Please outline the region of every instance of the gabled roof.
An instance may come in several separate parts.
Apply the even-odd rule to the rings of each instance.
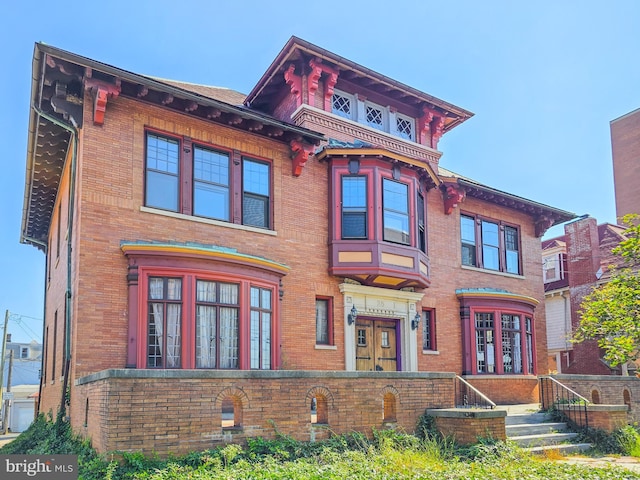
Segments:
[[[509,193],[487,186],[469,178],[465,177],[439,166],[438,171],[440,178],[444,185],[454,183],[462,188],[466,196],[471,197],[523,212],[533,217],[536,224],[536,235],[541,237],[549,227],[568,221],[577,217],[576,214],[553,207]]]
[[[292,36],[246,98],[245,103],[253,108],[263,111],[271,111],[274,107],[274,98],[285,89],[286,85],[284,74],[291,64],[297,65],[301,70],[307,68],[309,60],[317,59],[323,64],[338,72],[338,81],[336,88],[340,87],[341,82],[347,82],[419,110],[424,106],[442,112],[445,118],[444,132],[448,131],[471,117],[473,113],[404,84],[299,38]]]

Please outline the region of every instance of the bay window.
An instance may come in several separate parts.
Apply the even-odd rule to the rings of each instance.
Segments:
[[[182,302],[182,280],[178,278],[170,278],[150,277],[149,284],[147,338],[147,368],[181,368],[181,336]]]
[[[383,178],[383,196],[382,200],[383,206],[383,222],[384,240],[407,245],[410,244],[409,219],[408,185]]]
[[[367,239],[367,178],[363,176],[342,176],[342,239]]]
[[[271,369],[271,344],[272,294],[271,290],[251,286],[250,315],[251,369]]]

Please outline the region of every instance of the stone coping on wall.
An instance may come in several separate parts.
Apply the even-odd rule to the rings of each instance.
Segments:
[[[628,406],[624,404],[587,404],[586,406],[587,412],[614,412],[618,411],[623,412],[628,412]],[[577,410],[576,405],[568,405],[558,404],[555,408],[562,410]]]
[[[592,382],[607,381],[615,381],[619,382],[623,381],[634,382],[640,381],[640,378],[633,376],[609,375],[597,375],[575,374],[553,374],[549,376],[561,382],[562,380],[571,381],[585,381],[587,380]]]
[[[445,409],[427,409],[426,414],[433,417],[452,418],[498,418],[507,416],[507,411],[500,409],[488,409],[466,408],[447,408]]]
[[[382,378],[399,379],[431,380],[436,379],[454,379],[457,374],[446,372],[384,372],[362,371],[330,371],[308,370],[206,370],[180,369],[172,370],[138,369],[108,369],[80,377],[75,381],[75,385],[83,385],[98,381],[112,379],[257,379],[312,378],[370,379],[378,379]]]

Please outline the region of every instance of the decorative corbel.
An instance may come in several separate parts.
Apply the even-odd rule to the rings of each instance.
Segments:
[[[92,78],[85,78],[85,89],[88,89],[91,93],[93,97],[93,117],[94,125],[103,125],[107,102],[109,98],[116,97],[121,93],[121,86],[120,79],[116,79],[114,83],[110,83]]]
[[[543,215],[541,215],[534,220],[535,232],[535,236],[539,238],[543,236],[548,229],[552,226],[554,222],[553,218],[548,217]]]
[[[430,139],[431,123],[434,117],[434,112],[427,107],[423,107],[423,115],[418,118],[418,127],[417,136],[419,143],[425,145],[425,144],[430,146]]]
[[[464,188],[456,183],[450,183],[444,184],[441,187],[443,193],[444,201],[444,212],[446,215],[450,215],[455,207],[464,200],[465,196],[465,192]]]
[[[311,59],[309,62],[309,66],[311,67],[311,71],[307,77],[307,86],[308,98],[307,102],[311,105],[314,105],[315,95],[319,85],[319,80],[323,71],[323,67],[321,63],[321,59]]]
[[[284,77],[287,85],[289,85],[291,92],[296,98],[296,106],[300,106],[302,102],[302,77],[295,74],[295,64],[290,64],[288,68],[284,73]]]
[[[332,110],[332,97],[334,92],[334,88],[337,82],[338,76],[337,70],[336,72],[331,73],[327,76],[325,80],[324,101],[324,110],[331,112]]]
[[[434,119],[432,123],[431,132],[431,146],[433,149],[437,149],[437,145],[444,132],[443,132],[445,121],[445,116],[439,116]]]
[[[313,152],[313,146],[309,145],[306,145],[302,142],[298,140],[292,140],[290,143],[292,154],[291,156],[293,161],[293,175],[297,177],[301,174],[302,170],[309,158],[309,157]]]

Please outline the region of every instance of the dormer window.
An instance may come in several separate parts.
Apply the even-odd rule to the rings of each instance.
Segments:
[[[415,119],[409,116],[399,113],[395,109],[368,101],[351,94],[338,90],[334,90],[331,102],[331,109],[332,113],[339,116],[410,141],[416,141],[415,124]]]
[[[562,270],[561,254],[554,254],[549,256],[545,256],[543,259],[543,269],[544,283],[547,283],[563,279]]]
[[[366,108],[366,124],[372,127],[383,131],[385,130],[384,113],[383,108],[372,103],[366,102],[365,106]]]
[[[415,132],[414,127],[415,123],[413,119],[398,113],[396,116],[396,127],[397,133],[400,137],[408,140],[415,141]]]
[[[352,95],[347,94],[343,92],[339,92],[335,91],[332,98],[332,113],[350,119],[354,119],[355,99]]]

